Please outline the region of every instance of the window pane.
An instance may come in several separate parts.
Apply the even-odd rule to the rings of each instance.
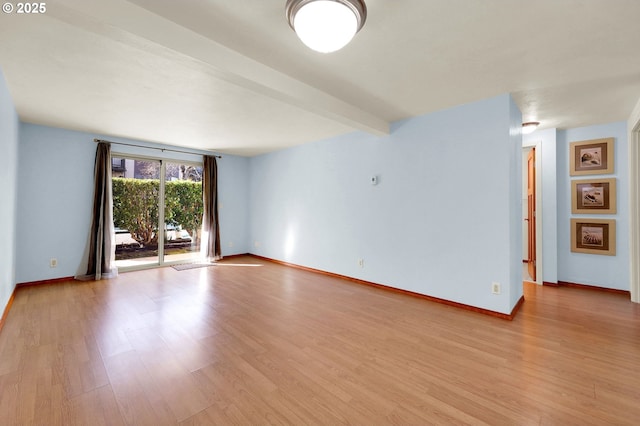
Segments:
[[[159,177],[161,165],[159,161],[144,161],[122,158],[112,158],[112,177],[114,223],[116,230],[116,266],[121,267],[132,267],[159,263],[158,250],[158,223]]]
[[[193,260],[199,256],[202,214],[202,166],[197,166],[186,164],[166,162],[165,174],[166,178],[165,189],[165,225],[164,262]]]

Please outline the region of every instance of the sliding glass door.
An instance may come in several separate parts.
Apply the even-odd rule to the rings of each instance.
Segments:
[[[202,166],[173,162],[165,162],[164,207],[164,262],[178,262],[192,259],[198,255],[200,250],[200,237],[203,212],[202,183]]]
[[[144,158],[138,158],[113,155],[112,160],[112,181],[114,208],[114,223],[116,230],[116,264],[119,268],[132,269],[161,265],[167,263],[187,262],[198,257],[200,229],[202,217],[202,164],[189,164]]]

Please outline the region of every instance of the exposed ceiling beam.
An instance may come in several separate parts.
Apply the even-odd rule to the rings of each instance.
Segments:
[[[61,0],[53,7],[48,8],[47,15],[76,27],[161,55],[169,49],[207,65],[209,71],[214,77],[338,122],[344,125],[376,135],[384,135],[389,133],[389,122],[362,109],[241,54],[197,33],[124,0],[111,0],[107,2],[99,0]]]

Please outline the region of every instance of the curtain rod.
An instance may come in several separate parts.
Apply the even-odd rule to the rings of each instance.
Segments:
[[[163,152],[167,151],[172,152],[189,154],[196,155],[200,155],[197,153],[186,151],[164,148],[152,147],[134,144],[119,142],[114,142],[95,138],[93,141],[97,143],[102,142],[114,144],[121,145],[151,149],[160,150]],[[222,156],[218,155],[214,155],[215,158],[222,158]]]

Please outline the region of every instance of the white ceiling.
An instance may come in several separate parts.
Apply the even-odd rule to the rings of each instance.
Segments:
[[[385,135],[391,122],[510,92],[522,111],[524,121],[541,121],[541,128],[567,128],[625,120],[640,97],[640,0],[366,0],[369,14],[364,28],[344,50],[330,54],[314,53],[301,44],[288,25],[284,15],[285,0],[56,0],[47,2],[47,12],[42,15],[0,14],[0,64],[22,121],[103,134],[242,155],[253,155],[358,130]]]

